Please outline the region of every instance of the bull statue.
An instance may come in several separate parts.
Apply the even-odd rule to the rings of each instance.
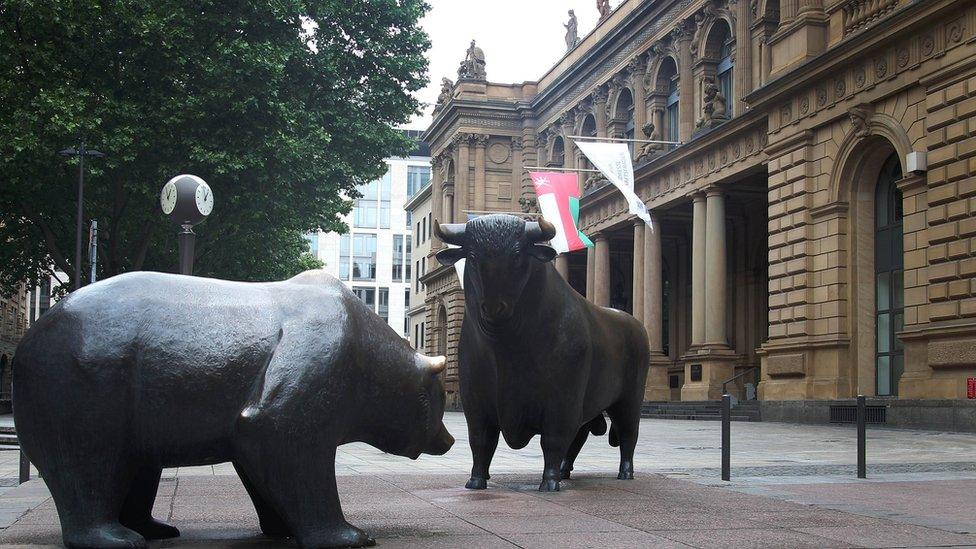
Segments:
[[[547,243],[555,234],[555,227],[547,221],[527,222],[515,216],[494,214],[479,217],[462,224],[434,224],[434,232],[441,241],[456,246],[437,252],[438,262],[449,266],[464,257],[465,312],[459,346],[460,390],[473,458],[472,472],[467,489],[486,489],[491,461],[501,432],[510,448],[523,449],[534,435],[540,434],[545,467],[539,491],[559,491],[560,480],[569,478],[576,458],[589,433],[606,433],[604,410],[612,421],[610,444],[620,446],[619,479],[633,479],[633,456],[638,436],[640,413],[649,361],[648,339],[644,327],[627,313],[590,304],[559,275],[551,263],[556,253]]]
[[[321,271],[308,271],[284,282],[246,283],[146,272],[123,274],[75,291],[40,318],[22,339],[14,360],[14,413],[20,444],[51,490],[60,517],[63,540],[68,547],[144,547],[147,540],[179,536],[178,530],[150,516],[163,468],[232,462],[256,509],[263,533],[273,536],[293,536],[300,547],[358,547],[376,544],[365,532],[345,522],[337,491],[334,464],[337,446],[354,441],[366,442],[383,451],[416,459],[421,453],[444,454],[455,442],[443,424],[444,390],[438,376],[447,360],[420,355],[339,281]]]

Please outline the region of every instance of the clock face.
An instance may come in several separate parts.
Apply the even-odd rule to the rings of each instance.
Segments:
[[[195,200],[196,206],[201,215],[207,216],[213,211],[213,193],[209,186],[201,180],[200,185],[196,188],[195,195]]]
[[[161,209],[165,215],[170,215],[175,208],[177,201],[177,196],[178,194],[176,185],[171,181],[163,186],[160,198]]]

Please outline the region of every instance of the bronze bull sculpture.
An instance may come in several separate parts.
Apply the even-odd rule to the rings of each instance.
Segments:
[[[619,479],[633,479],[633,456],[638,437],[640,414],[649,360],[648,338],[642,325],[627,313],[586,302],[557,272],[551,263],[557,253],[545,243],[555,235],[554,226],[544,220],[528,223],[515,216],[494,214],[479,217],[462,224],[434,224],[435,235],[444,242],[458,247],[441,250],[436,257],[445,266],[464,258],[465,312],[459,346],[460,390],[474,463],[466,488],[483,489],[488,484],[490,463],[501,433],[511,448],[523,449],[534,435],[539,434],[545,463],[540,491],[558,491],[561,479],[569,478],[575,460],[589,433],[605,433],[604,410],[611,420],[610,444],[620,446]]]

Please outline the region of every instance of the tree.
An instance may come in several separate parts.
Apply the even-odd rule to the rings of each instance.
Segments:
[[[10,291],[19,280],[34,284],[55,269],[73,273],[77,161],[57,157],[57,150],[84,142],[108,155],[87,162],[85,218],[99,220],[99,269],[102,278],[130,270],[176,270],[176,229],[159,209],[159,193],[164,182],[180,172],[199,175],[212,186],[216,199],[214,214],[198,229],[195,274],[249,280],[285,278],[310,264],[302,234],[312,230],[344,231],[339,215],[348,212],[355,186],[379,177],[385,170],[383,158],[407,153],[411,143],[395,129],[419,109],[412,93],[426,84],[428,38],[417,23],[428,7],[423,0],[142,0],[3,0],[0,4],[0,291]]]

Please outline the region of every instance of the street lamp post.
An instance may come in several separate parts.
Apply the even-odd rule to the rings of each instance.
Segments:
[[[74,290],[81,288],[81,271],[83,212],[84,184],[84,163],[85,157],[100,158],[106,156],[102,152],[92,149],[88,149],[83,140],[78,148],[69,148],[61,150],[58,154],[64,156],[77,156],[79,159],[79,173],[77,207],[75,263]]]
[[[181,227],[178,239],[180,257],[179,266],[180,274],[191,275],[193,268],[195,241],[195,234],[192,229],[194,225],[198,224],[205,220],[212,211],[214,202],[212,190],[204,180],[197,176],[184,174],[174,177],[165,184],[160,195],[160,203],[162,211]]]

